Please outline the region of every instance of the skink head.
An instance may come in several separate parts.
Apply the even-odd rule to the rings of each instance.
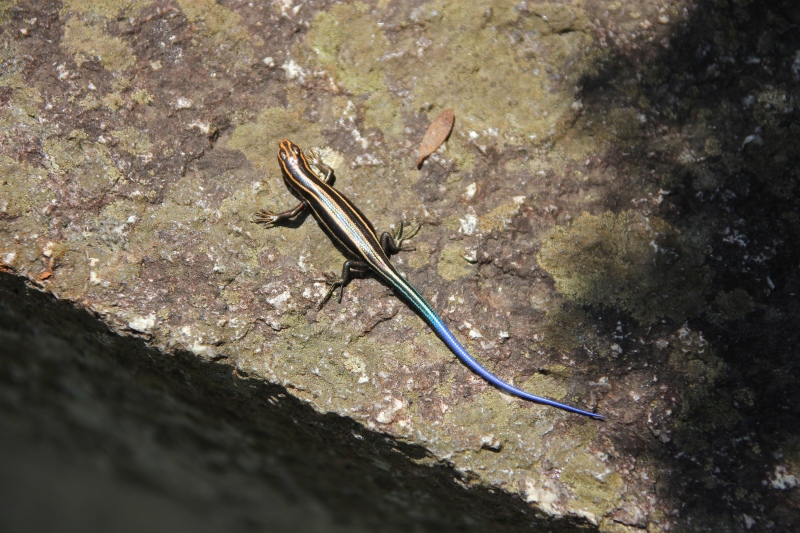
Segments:
[[[287,139],[280,140],[279,147],[278,156],[280,164],[298,164],[303,157],[302,150],[294,143]]]
[[[294,176],[298,173],[302,173],[303,171],[307,171],[308,167],[305,157],[300,147],[287,139],[282,139],[279,144],[278,160],[287,177]]]

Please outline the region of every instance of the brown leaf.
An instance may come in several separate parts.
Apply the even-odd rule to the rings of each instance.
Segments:
[[[418,158],[415,165],[419,168],[423,161],[441,146],[448,137],[454,124],[454,110],[449,108],[440,113],[433,121],[428,128],[419,147]]]

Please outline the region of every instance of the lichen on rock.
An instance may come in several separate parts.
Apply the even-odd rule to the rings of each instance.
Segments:
[[[553,276],[557,290],[566,298],[585,305],[602,305],[622,308],[642,324],[651,324],[660,319],[665,318],[680,322],[702,310],[712,273],[705,265],[702,251],[662,218],[648,217],[629,211],[617,214],[607,212],[600,215],[583,214],[570,225],[556,228],[542,247],[538,259],[543,268]]]

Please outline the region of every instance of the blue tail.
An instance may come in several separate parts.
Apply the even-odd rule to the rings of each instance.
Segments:
[[[546,398],[533,395],[511,385],[493,374],[472,357],[454,336],[442,319],[420,293],[406,280],[389,265],[386,269],[376,269],[396,290],[400,292],[413,307],[418,311],[447,346],[467,367],[487,381],[501,389],[523,399],[561,409],[570,412],[601,420],[606,418],[599,414],[586,411]]]
[[[554,407],[570,412],[601,420],[606,418],[599,414],[582,410],[575,407],[546,398],[540,397],[526,392],[509,384],[496,376],[474,359],[453,335],[447,326],[438,315],[425,317],[430,320],[432,327],[447,346],[467,367],[490,383],[516,396],[534,402]]]

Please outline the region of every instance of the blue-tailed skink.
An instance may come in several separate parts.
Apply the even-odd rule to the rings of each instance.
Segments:
[[[495,386],[520,398],[597,419],[604,419],[602,415],[584,410],[526,392],[500,379],[475,360],[454,336],[448,327],[423,296],[395,269],[388,257],[400,250],[403,242],[402,225],[395,235],[385,233],[379,238],[374,228],[361,211],[347,198],[332,186],[333,170],[319,160],[313,152],[309,152],[309,160],[297,145],[288,140],[282,140],[279,145],[278,158],[286,185],[302,201],[295,207],[280,214],[261,209],[254,217],[254,221],[269,226],[296,217],[309,208],[323,229],[352,257],[343,264],[341,279],[329,280],[331,287],[322,303],[326,301],[337,287],[342,291],[351,276],[351,271],[360,272],[370,271],[377,275],[418,312],[451,351],[471,370]],[[309,162],[323,172],[325,176],[319,177],[312,169]]]

